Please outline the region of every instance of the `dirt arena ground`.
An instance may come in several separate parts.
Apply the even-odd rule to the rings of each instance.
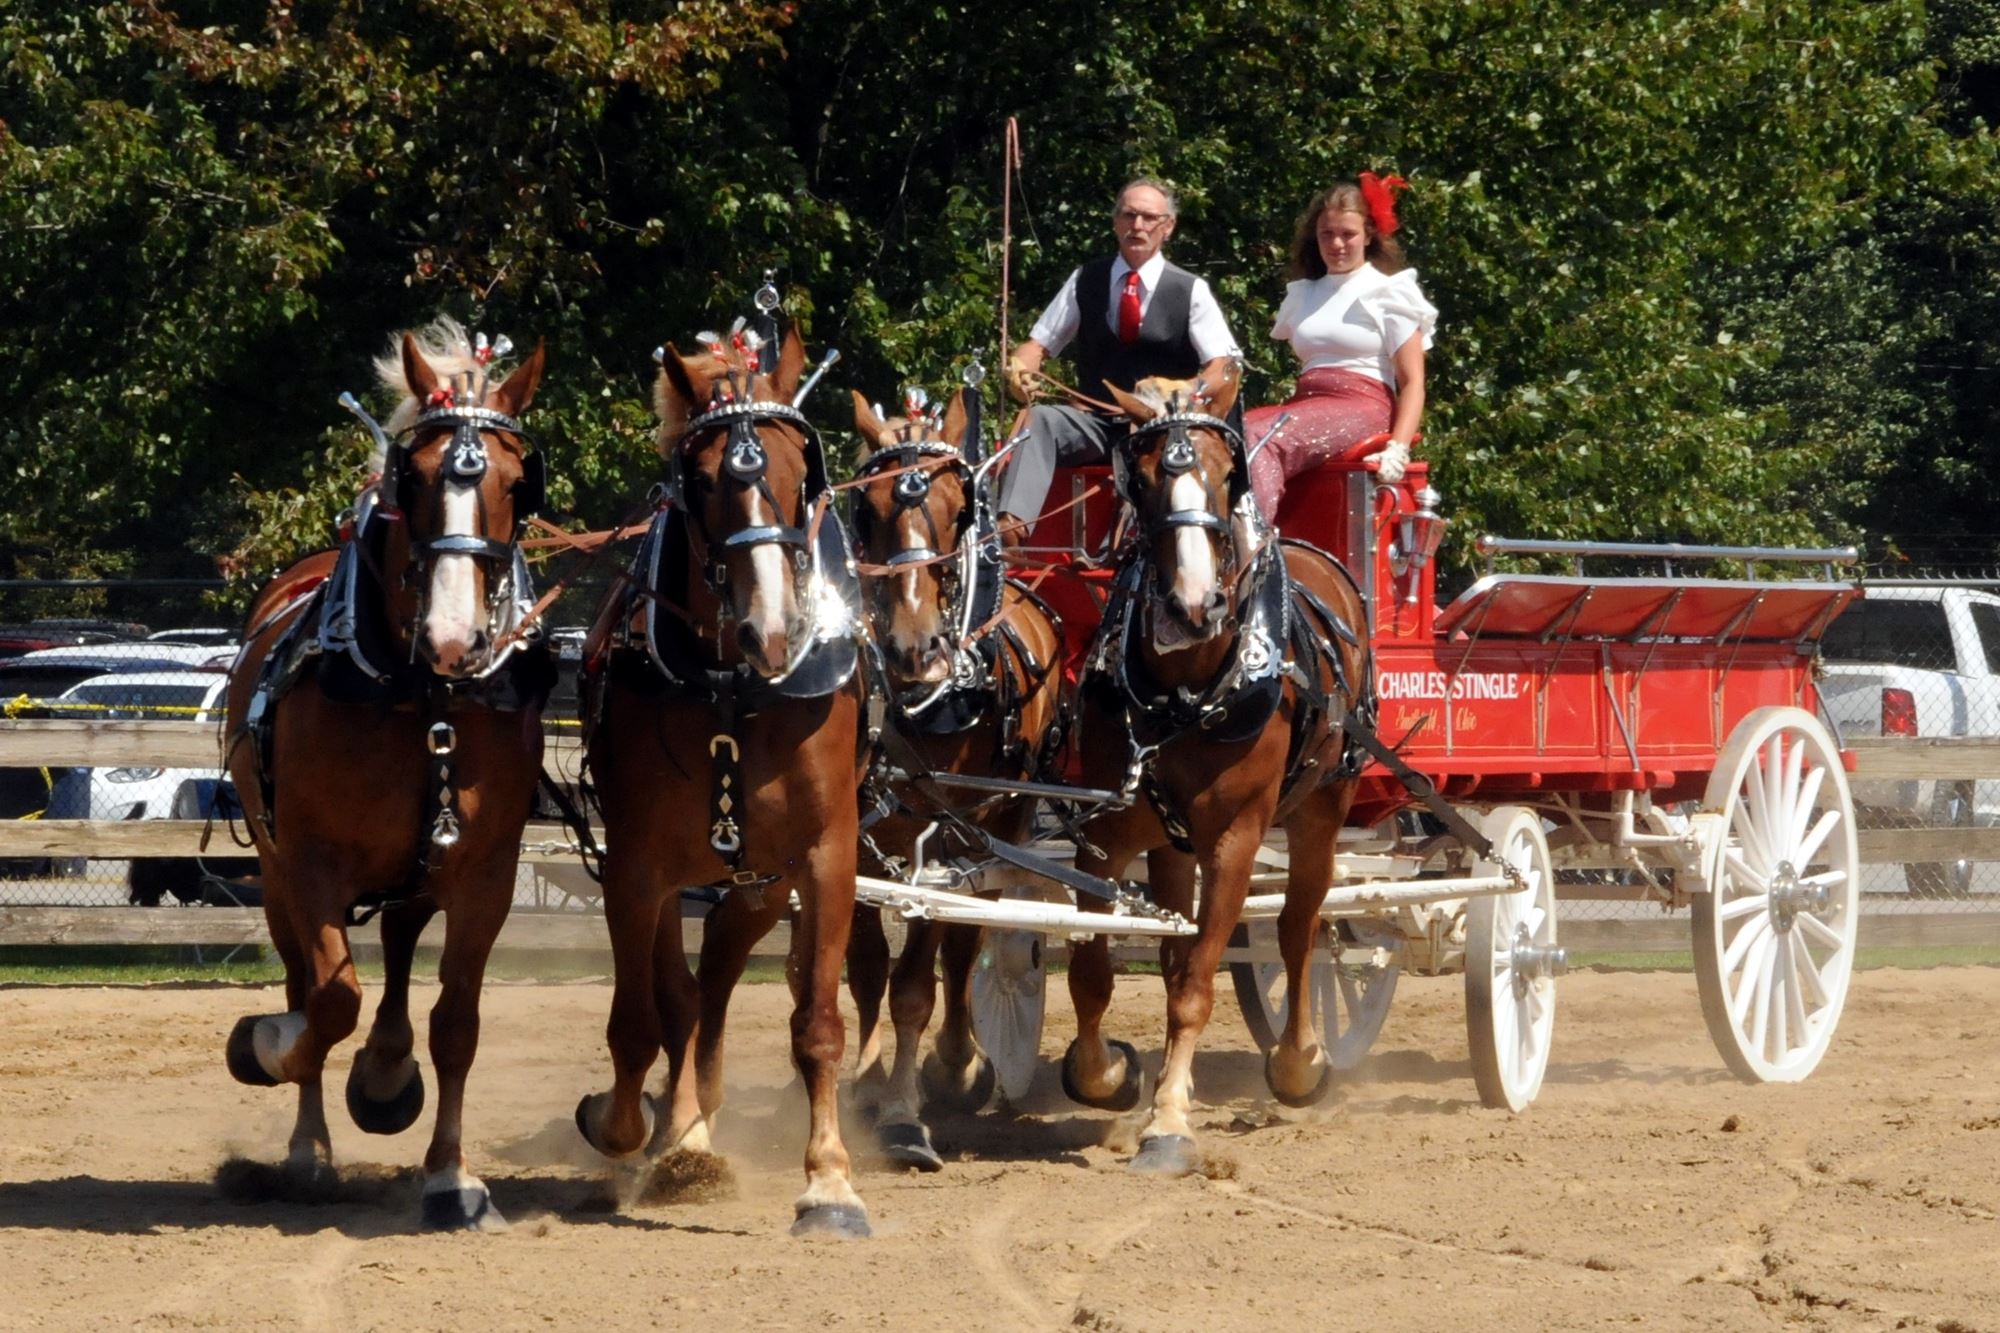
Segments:
[[[1554,1063],[1538,1105],[1519,1119],[1478,1107],[1465,1056],[1458,981],[1406,979],[1384,1036],[1362,1074],[1311,1115],[1281,1111],[1265,1096],[1248,1036],[1227,1003],[1197,1073],[1209,1174],[1175,1183],[1129,1177],[1121,1164],[1133,1127],[1066,1104],[1049,1067],[1026,1107],[937,1126],[950,1165],[938,1176],[889,1174],[852,1134],[877,1235],[871,1242],[797,1242],[786,1235],[804,1131],[803,1099],[788,1087],[783,989],[765,984],[741,992],[732,1029],[732,1100],[720,1129],[734,1181],[678,1176],[651,1201],[614,1209],[569,1120],[578,1094],[605,1083],[603,984],[491,986],[468,1120],[469,1146],[513,1228],[490,1237],[415,1235],[417,1163],[430,1117],[398,1140],[368,1139],[337,1118],[334,1145],[350,1181],[335,1204],[243,1203],[218,1195],[216,1168],[234,1154],[281,1157],[291,1095],[232,1084],[220,1052],[237,1016],[280,1006],[279,992],[244,988],[0,990],[0,1328],[668,1328],[1233,1329],[1903,1328],[2000,1333],[2000,970],[1965,968],[1861,974],[1831,1056],[1804,1086],[1747,1088],[1724,1073],[1704,1034],[1689,974],[1580,974],[1563,982]],[[1124,978],[1112,1029],[1158,1047],[1158,981]],[[1061,1051],[1063,1001],[1044,1050]]]

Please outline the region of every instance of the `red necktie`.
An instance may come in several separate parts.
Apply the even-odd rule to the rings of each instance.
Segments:
[[[1136,271],[1128,271],[1119,306],[1119,337],[1124,344],[1133,344],[1138,341],[1142,315],[1140,291],[1140,274]]]

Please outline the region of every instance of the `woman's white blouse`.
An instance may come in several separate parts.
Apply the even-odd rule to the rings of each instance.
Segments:
[[[1290,341],[1304,370],[1335,368],[1367,375],[1395,388],[1394,353],[1414,335],[1421,335],[1424,350],[1432,347],[1438,312],[1421,292],[1414,268],[1387,275],[1367,263],[1350,272],[1290,282],[1270,336]]]

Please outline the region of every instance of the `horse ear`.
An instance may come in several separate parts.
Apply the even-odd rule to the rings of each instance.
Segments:
[[[1134,422],[1143,423],[1158,415],[1158,409],[1127,392],[1107,382],[1105,386],[1120,409]]]
[[[806,356],[803,342],[797,331],[797,325],[788,326],[783,336],[777,368],[769,381],[776,398],[788,403],[796,393],[805,366]]]
[[[888,430],[886,423],[874,412],[866,398],[857,390],[852,390],[855,427],[862,437],[868,451],[872,452]]]
[[[426,404],[440,386],[439,378],[420,350],[413,334],[405,331],[402,341],[402,356],[404,380],[409,391],[420,405]]]
[[[655,440],[657,450],[663,458],[668,456],[699,402],[690,369],[672,344],[662,346],[660,357],[661,370],[655,380],[653,402],[659,425]]]
[[[1218,358],[1221,364],[1211,363],[1200,376],[1199,385],[1208,397],[1204,409],[1209,415],[1226,419],[1235,403],[1241,386],[1241,365],[1233,358]]]
[[[546,365],[546,340],[538,340],[537,347],[531,356],[509,373],[496,392],[494,408],[509,416],[518,417],[530,407],[534,399]]]
[[[952,394],[942,425],[942,438],[955,447],[962,446],[967,424],[967,415],[963,394]]]
[[[700,398],[693,371],[671,342],[662,347],[660,386],[663,390],[669,391],[678,399],[683,415],[699,404]]]

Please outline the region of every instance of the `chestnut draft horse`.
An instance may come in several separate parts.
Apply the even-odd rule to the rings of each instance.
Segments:
[[[328,1051],[356,1028],[362,1000],[346,932],[363,913],[379,909],[387,978],[383,999],[346,1085],[347,1108],[368,1133],[397,1134],[415,1121],[426,1099],[408,1009],[408,981],[418,935],[436,912],[446,913],[440,996],[431,1014],[429,1044],[439,1083],[436,1125],[426,1157],[421,1219],[429,1227],[491,1229],[505,1225],[482,1182],[465,1169],[460,1132],[465,1085],[477,1043],[482,972],[513,897],[520,839],[541,770],[541,712],[556,672],[526,613],[534,598],[515,538],[540,499],[543,470],[517,419],[531,404],[544,369],[543,348],[503,379],[488,374],[492,350],[442,319],[376,363],[381,384],[402,396],[387,433],[374,425],[383,480],[363,494],[341,549],[302,560],[259,593],[228,689],[227,758],[262,864],[266,921],[286,970],[287,1012],[242,1018],[227,1041],[229,1072],[246,1084],[296,1083],[299,1100],[286,1171],[294,1187],[324,1195],[334,1181],[321,1084]]]
[[[655,396],[668,496],[625,579],[607,601],[585,651],[586,754],[607,829],[603,897],[617,973],[608,1034],[615,1084],[578,1104],[577,1125],[596,1150],[618,1159],[644,1151],[707,1150],[723,1094],[723,1035],[728,1002],[753,947],[785,914],[791,892],[799,899],[788,973],[793,988],[792,1053],[811,1099],[805,1192],[796,1200],[794,1234],[868,1235],[867,1211],[853,1188],[837,1119],[837,1080],[846,1034],[836,999],[855,900],[862,685],[853,570],[815,431],[792,405],[805,357],[792,330],[771,369],[758,336],[706,337],[707,353],[688,358],[665,346]],[[704,927],[698,978],[691,976],[683,945],[681,890],[708,884],[723,890]],[[669,1063],[665,1113],[643,1091],[644,1078],[664,1043]]]
[[[1024,842],[1034,813],[1033,798],[992,795],[957,816],[928,782],[884,782],[882,769],[1047,781],[1063,731],[1060,628],[1051,611],[1022,586],[1003,577],[977,422],[977,399],[969,388],[940,416],[918,392],[910,395],[904,416],[885,420],[855,392],[855,427],[873,449],[859,467],[853,517],[862,560],[863,598],[889,697],[863,802],[864,853],[886,874],[911,858],[927,825],[938,824],[925,856],[984,858],[977,830],[1008,841]],[[967,1113],[982,1109],[995,1090],[995,1071],[974,1040],[970,1018],[970,977],[982,929],[912,920],[891,984],[881,910],[861,907],[848,957],[849,983],[860,1017],[862,1087],[879,1079],[878,1136],[890,1160],[927,1172],[943,1168],[920,1114],[924,1106]],[[946,1008],[933,1055],[919,1067],[917,1052],[936,1005],[935,963],[942,944]],[[881,997],[888,985],[896,1042],[892,1069],[883,1076],[879,1063]],[[1010,868],[994,865],[979,875],[983,891],[997,892]]]
[[[1342,737],[1346,720],[1367,724],[1373,709],[1362,597],[1335,559],[1306,545],[1272,540],[1253,507],[1242,437],[1225,422],[1239,387],[1233,364],[1214,382],[1141,382],[1138,394],[1115,395],[1134,427],[1114,453],[1114,475],[1136,525],[1081,686],[1080,722],[1086,783],[1145,796],[1086,825],[1077,868],[1116,878],[1135,854],[1171,843],[1181,855],[1153,856],[1152,888],[1158,905],[1194,916],[1193,870],[1198,862],[1202,884],[1195,936],[1161,942],[1169,1027],[1164,1064],[1132,1169],[1177,1175],[1193,1171],[1198,1159],[1188,1115],[1195,1045],[1211,1013],[1217,970],[1247,894],[1255,855],[1274,822],[1288,834],[1289,872],[1279,930],[1290,1008],[1286,1029],[1266,1061],[1266,1082],[1286,1105],[1309,1105],[1324,1095],[1333,1073],[1311,1027],[1304,978],[1332,875],[1336,837],[1354,797],[1359,766]],[[1107,941],[1101,937],[1072,951],[1069,978],[1079,1031],[1063,1060],[1064,1090],[1083,1104],[1123,1111],[1141,1095],[1137,1052],[1100,1032],[1113,987]]]

